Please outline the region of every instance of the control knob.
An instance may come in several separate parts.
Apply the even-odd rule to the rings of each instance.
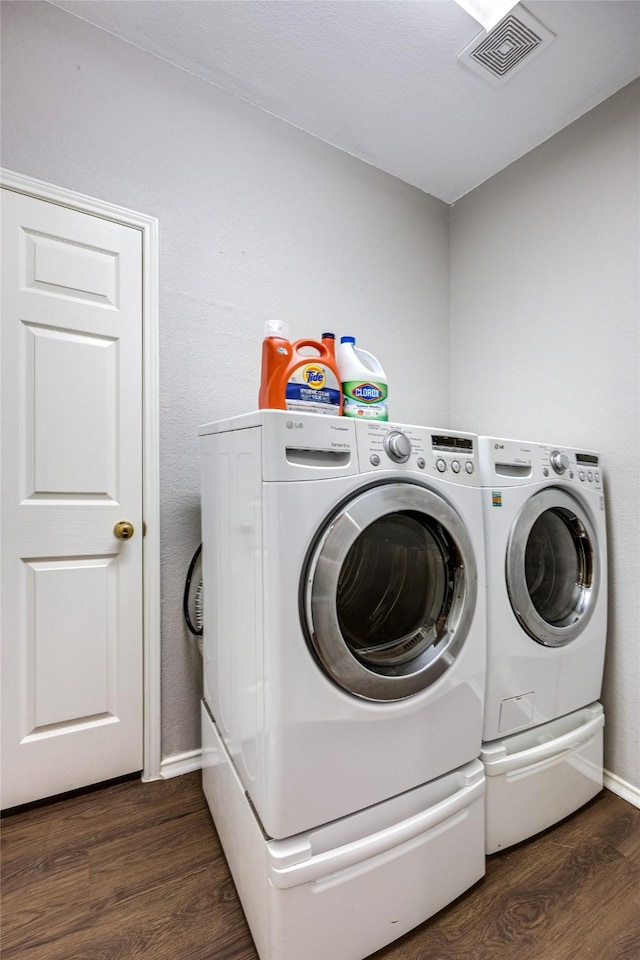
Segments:
[[[384,449],[389,457],[397,463],[405,463],[409,458],[412,450],[411,443],[408,437],[400,431],[392,430],[385,435],[383,442]]]
[[[556,450],[551,453],[550,458],[551,465],[556,473],[562,474],[569,468],[570,462],[568,457],[566,454]]]

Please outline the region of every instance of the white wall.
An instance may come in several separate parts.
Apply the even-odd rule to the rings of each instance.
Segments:
[[[452,419],[480,433],[592,448],[601,451],[608,501],[610,594],[608,647],[603,698],[606,712],[605,767],[640,790],[640,427],[639,298],[640,131],[638,107],[640,83],[636,81],[464,198],[451,210],[452,296],[451,307]]]
[[[451,215],[451,365],[449,351],[449,210],[443,204],[45,3],[2,3],[2,166],[159,217],[160,225],[161,476],[163,588],[163,751],[166,756],[198,746],[199,657],[181,622],[181,595],[187,563],[199,539],[197,423],[249,410],[255,405],[263,320],[276,315],[291,321],[294,336],[317,335],[325,328],[353,333],[385,362],[391,383],[391,408],[395,419],[599,448],[604,460],[610,516],[610,631],[605,686],[607,767],[640,788],[638,476],[640,434],[638,339],[638,83],[631,85],[456,204]]]
[[[352,334],[383,361],[390,381],[390,406],[393,419],[447,426],[449,410],[449,291],[448,208],[443,204],[199,80],[116,39],[46,3],[2,3],[2,166],[160,218],[160,276],[163,748],[165,756],[199,746],[197,703],[201,685],[199,656],[182,623],[181,598],[187,564],[199,540],[199,470],[196,425],[255,408],[263,324],[269,316],[290,320],[293,337],[319,336],[323,329]]]

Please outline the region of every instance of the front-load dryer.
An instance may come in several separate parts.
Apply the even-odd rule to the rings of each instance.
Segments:
[[[488,741],[555,719],[598,700],[601,692],[607,629],[607,558],[605,504],[600,457],[593,452],[543,444],[484,437],[478,439],[485,525],[488,594],[487,617],[487,675],[483,740]]]
[[[487,584],[487,669],[482,758],[486,775],[486,853],[493,853],[543,830],[583,805],[603,788],[603,711],[598,701],[602,684],[607,628],[607,558],[605,504],[600,457],[592,451],[494,438],[478,438],[485,524]]]
[[[283,839],[364,809],[438,778],[480,756],[485,666],[485,583],[482,511],[475,437],[470,434],[319,415],[264,411],[201,427],[204,608],[204,694],[207,708],[266,836]]]

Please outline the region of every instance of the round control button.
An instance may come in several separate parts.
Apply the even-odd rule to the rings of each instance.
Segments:
[[[403,463],[409,460],[412,448],[409,438],[403,432],[396,430],[392,430],[386,434],[383,440],[383,445],[386,453],[392,460],[398,463]]]
[[[376,454],[372,454],[370,457],[370,463],[374,466],[378,466],[380,463],[380,457]]]
[[[587,480],[590,482],[594,481],[593,480],[593,473],[590,471],[588,471],[587,476]]]
[[[600,481],[600,476],[599,472],[596,472],[595,475],[595,481],[598,482]]]
[[[574,477],[574,472],[575,471],[571,470],[569,472],[569,476],[572,480]]]
[[[468,474],[472,474],[474,471],[474,466],[473,461],[466,461],[465,464],[465,469]]]
[[[459,461],[455,460],[454,459],[451,463],[451,468],[454,473],[457,474],[460,472],[461,467]]]
[[[417,461],[417,465],[419,469],[424,469],[426,465],[426,464],[425,460],[423,458],[419,458]]]
[[[439,472],[443,473],[446,471],[447,467],[446,462],[442,459],[438,459],[436,462],[436,467]]]
[[[582,481],[586,480],[585,479],[585,473],[582,469],[580,472],[579,470],[579,479]]]
[[[565,453],[555,450],[550,455],[550,463],[556,473],[563,474],[569,467],[569,458]]]
[[[549,476],[549,472],[548,468],[544,467],[542,472],[544,477],[548,477]]]

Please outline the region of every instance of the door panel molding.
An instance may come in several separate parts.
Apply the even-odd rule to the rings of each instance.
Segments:
[[[158,342],[158,219],[0,167],[0,186],[8,190],[137,229],[142,233],[143,403],[143,513],[145,529],[143,544],[143,776],[144,781],[161,779],[160,636],[161,632],[160,601],[159,453],[159,365]]]

